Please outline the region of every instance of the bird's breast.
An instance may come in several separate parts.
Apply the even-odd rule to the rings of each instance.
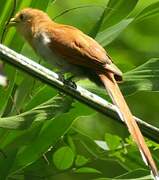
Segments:
[[[52,43],[51,40],[47,34],[43,33],[38,33],[40,34],[37,34],[33,41],[33,47],[37,53],[51,64],[55,67],[59,69],[61,73],[70,72],[77,76],[81,75],[81,68],[76,66],[76,65],[71,64],[63,57],[58,54],[55,50],[50,48],[50,43]]]
[[[49,37],[46,33],[37,33],[33,39],[33,46],[35,50],[37,53],[38,54],[43,58],[49,62],[49,63],[58,68],[61,68],[67,64],[67,62],[63,60],[63,58],[58,55],[55,50],[50,48],[49,44],[51,43],[51,39]]]

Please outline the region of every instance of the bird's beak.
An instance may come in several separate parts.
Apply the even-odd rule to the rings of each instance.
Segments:
[[[18,22],[16,19],[17,18],[11,18],[8,24],[8,28],[9,27],[15,26]]]

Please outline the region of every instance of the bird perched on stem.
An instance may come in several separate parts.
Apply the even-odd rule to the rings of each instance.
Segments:
[[[128,107],[120,90],[118,86],[117,82],[122,80],[122,74],[120,70],[114,65],[111,59],[106,52],[95,40],[88,36],[78,29],[74,27],[62,24],[59,24],[51,20],[47,14],[40,10],[30,8],[26,8],[17,13],[14,18],[11,19],[10,24],[16,27],[17,31],[25,38],[36,52],[46,60],[48,61],[60,70],[60,73],[71,72],[74,76],[81,77],[87,77],[98,85],[103,85],[112,99],[113,103],[117,106],[118,110],[120,116],[127,126],[129,131],[137,145],[142,155],[144,161],[150,168],[155,180],[159,179],[158,172],[155,163],[147,146],[137,124],[134,119],[131,112]]]

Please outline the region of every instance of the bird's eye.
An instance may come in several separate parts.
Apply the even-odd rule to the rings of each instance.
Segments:
[[[23,22],[24,18],[24,14],[20,14],[19,16],[20,20],[22,20]]]

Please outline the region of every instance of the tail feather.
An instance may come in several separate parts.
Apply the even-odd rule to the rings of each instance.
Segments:
[[[152,173],[154,176],[156,180],[159,178],[158,171],[149,149],[148,148],[143,137],[139,128],[136,122],[133,117],[132,113],[131,113],[129,108],[121,92],[117,83],[114,78],[114,75],[111,73],[108,74],[111,76],[105,76],[107,75],[103,74],[98,73],[99,76],[112,100],[114,104],[118,107],[119,111],[118,112],[123,121],[125,122],[131,135],[138,146],[144,161],[151,169]]]

